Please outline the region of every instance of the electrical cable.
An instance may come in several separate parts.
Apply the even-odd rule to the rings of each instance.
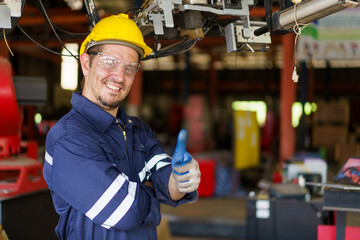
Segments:
[[[156,60],[157,58],[157,52],[161,47],[161,43],[160,43],[158,38],[160,37],[157,35],[155,35],[154,50],[153,49],[154,57]]]
[[[66,34],[70,35],[79,36],[86,36],[90,33],[89,32],[85,33],[81,33],[71,32],[64,29],[58,26],[53,23],[51,23],[54,27],[55,28],[60,31],[61,31]],[[45,15],[47,15],[46,11],[44,11],[44,9],[42,7],[37,4],[41,14],[45,17]]]
[[[142,10],[143,9],[149,6],[150,2],[150,0],[145,0],[141,6]]]
[[[308,26],[310,24],[298,24],[296,17],[296,8],[298,3],[295,3],[294,6],[294,17],[295,25],[293,26],[293,30],[296,35],[295,37],[294,48],[294,67],[292,75],[292,79],[294,82],[298,82],[299,76],[297,73],[297,66],[296,68],[297,62],[297,42],[298,38],[301,34],[302,30]]]
[[[238,52],[237,50],[235,53],[235,65],[234,69],[236,70],[237,66],[237,58],[238,54],[237,56]]]
[[[41,0],[38,0],[39,3],[41,7],[42,11],[43,14],[45,18],[49,24],[55,35],[58,40],[66,51],[70,53],[69,54],[77,60],[79,60],[78,57],[73,54],[65,45],[61,39],[58,35],[55,29],[46,12]]]
[[[214,24],[216,24],[217,25],[219,30],[221,34],[221,36],[224,36],[225,35],[225,31],[223,26],[221,26],[221,24],[216,20],[214,20]]]
[[[247,43],[245,44],[241,44],[239,48],[237,48],[236,52],[244,51],[253,52],[251,53],[260,52],[265,52],[269,49],[265,47],[260,49],[254,49]],[[248,49],[244,48],[247,47],[248,47]]]
[[[95,4],[93,0],[84,0],[84,4],[86,8],[88,14],[88,18],[89,18],[92,25],[94,27],[98,21],[99,22],[101,19],[97,11]]]
[[[155,37],[155,46],[153,51],[152,54],[144,58],[143,60],[145,60],[169,56],[183,53],[193,48],[197,42],[197,40],[193,40],[187,39],[184,40],[165,47],[162,49],[158,50],[157,47],[159,46],[160,42],[159,42],[157,37]],[[211,17],[209,17],[204,20],[202,27],[204,35],[206,35],[212,27],[216,25],[215,21],[214,23],[215,16]]]
[[[11,55],[14,56],[14,55],[7,41],[6,36],[5,29],[3,29],[3,35],[5,43]]]
[[[215,21],[213,20],[215,20],[215,16],[211,17],[210,19],[210,17],[205,19],[203,26],[203,30],[204,36],[209,32],[212,27],[216,25]],[[206,21],[209,21],[208,25],[207,23],[206,25]]]
[[[161,50],[161,51],[154,52],[148,56],[143,59],[144,60],[146,60],[156,58],[164,57],[168,56],[182,53],[190,50],[195,45],[197,41],[196,40],[192,40],[188,39],[168,46],[162,49]]]
[[[77,33],[68,31],[54,24],[53,25],[55,29],[56,27],[56,29],[61,31],[65,33],[65,34],[77,36],[86,36],[90,33],[89,32],[85,33]]]
[[[125,14],[128,14],[128,12],[136,10],[137,13],[139,9],[140,10],[143,8],[139,7],[134,7],[136,8],[131,8],[125,11]]]
[[[68,55],[57,52],[45,47],[45,46],[42,45],[37,42],[31,37],[17,24],[16,25],[23,34],[31,40],[31,41],[44,50],[45,50],[52,53],[57,55],[64,56],[72,57],[72,55]]]
[[[252,7],[248,10],[251,11],[257,6],[258,2],[258,0],[255,0],[254,5],[253,3]]]
[[[191,43],[187,45],[190,45],[186,48],[177,52],[176,54],[178,54],[186,52],[190,50],[194,47],[197,42],[196,40],[193,40],[188,43]]]
[[[54,27],[55,28],[60,31],[64,33],[69,35],[80,36],[86,36],[90,33],[89,32],[85,33],[81,33],[71,32],[64,29],[58,26],[53,23],[51,23]],[[37,3],[38,9],[39,9],[41,14],[45,17],[45,15],[47,15],[46,11],[43,10],[45,9],[38,5]]]

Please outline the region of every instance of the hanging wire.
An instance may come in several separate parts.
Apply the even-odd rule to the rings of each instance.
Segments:
[[[80,33],[72,32],[66,30],[58,26],[53,23],[51,23],[53,27],[62,32],[69,35],[80,36],[86,36],[90,33],[88,32],[84,33]],[[47,14],[44,8],[38,5],[38,7],[42,15],[45,17],[46,14],[47,16]]]
[[[296,35],[295,37],[294,44],[294,65],[292,79],[294,82],[298,82],[299,75],[297,73],[297,44],[298,38],[301,34],[302,30],[308,26],[310,24],[298,24],[296,14],[296,8],[298,4],[299,3],[295,3],[294,6],[294,17],[295,25],[293,26],[293,30]]]
[[[39,3],[43,12],[43,14],[45,18],[49,24],[55,35],[58,40],[66,51],[73,57],[77,60],[79,60],[78,57],[73,54],[65,45],[61,39],[58,35],[55,29],[46,12],[41,0],[38,0]]]
[[[221,26],[221,24],[216,20],[214,20],[214,24],[216,24],[217,25],[219,30],[221,34],[221,36],[224,36],[225,34],[225,30],[223,26]]]
[[[89,33],[90,32],[85,33],[81,33],[71,32],[64,29],[54,24],[53,23],[54,28],[58,29],[57,30],[61,31],[66,34],[70,35],[79,36],[86,37]]]
[[[150,55],[144,58],[143,60],[146,60],[156,58],[164,57],[168,56],[182,53],[190,50],[195,45],[197,41],[195,40],[194,40],[187,39],[182,41],[168,46],[160,50],[161,51],[154,52]]]
[[[211,16],[213,17],[207,18],[205,20],[203,26],[203,30],[204,36],[216,25],[218,25],[215,22],[215,16]]]
[[[45,47],[45,46],[42,45],[37,42],[24,31],[23,28],[21,28],[17,23],[16,25],[23,34],[31,40],[31,41],[44,50],[45,50],[54,54],[61,56],[65,56],[72,57],[72,55],[68,55],[57,52]]]
[[[3,29],[3,35],[5,43],[11,55],[14,56],[14,55],[7,41],[6,36],[5,29]]]
[[[80,36],[86,36],[90,33],[89,32],[83,33],[71,32],[64,29],[58,26],[53,23],[51,23],[54,28],[64,33],[69,35]],[[47,14],[44,8],[40,6],[39,5],[38,3],[37,5],[42,15],[45,17],[46,14],[47,16]]]
[[[252,7],[248,10],[251,11],[257,6],[258,2],[258,0],[255,0],[254,5],[253,3]]]
[[[236,72],[237,66],[237,61],[238,51],[236,51],[235,54],[235,68],[234,68]]]
[[[161,45],[156,35],[155,37],[155,47],[152,53],[148,56],[143,59],[143,60],[154,59],[167,56],[179,54],[186,52],[193,48],[196,44],[198,40],[185,39],[181,41],[165,47],[159,50],[156,48]],[[204,35],[205,36],[213,26],[217,25],[219,24],[215,22],[215,16],[211,17],[209,17],[204,20],[202,27]],[[144,3],[145,4],[146,0]]]
[[[297,60],[297,56],[296,58],[297,53],[296,49],[298,38],[301,34],[303,29],[307,27],[310,24],[298,24],[296,16],[296,8],[298,3],[297,3],[295,4],[294,5],[294,17],[295,25],[293,26],[293,30],[296,35],[295,38],[294,48],[295,50],[294,54],[295,56],[295,61],[294,65],[296,66]]]

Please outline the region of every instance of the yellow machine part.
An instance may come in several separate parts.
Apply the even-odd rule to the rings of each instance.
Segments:
[[[5,231],[1,225],[0,226],[0,240],[9,240]]]
[[[240,170],[258,166],[259,162],[260,154],[260,130],[257,121],[256,112],[237,110],[234,113],[234,143],[235,165],[235,169]]]

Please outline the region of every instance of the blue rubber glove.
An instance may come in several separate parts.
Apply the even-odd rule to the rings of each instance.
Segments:
[[[184,193],[188,193],[197,190],[200,182],[200,176],[201,174],[199,168],[198,162],[186,151],[187,131],[183,129],[179,133],[177,140],[177,144],[172,158],[172,164],[174,175],[176,186],[179,192]]]
[[[190,154],[186,151],[186,143],[188,134],[186,130],[184,129],[182,129],[179,133],[177,139],[177,143],[172,159],[172,166],[175,167],[179,167],[184,165],[192,160],[192,158]]]

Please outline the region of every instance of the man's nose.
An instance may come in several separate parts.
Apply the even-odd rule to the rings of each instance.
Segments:
[[[117,79],[115,80],[122,81],[125,79],[125,73],[123,65],[118,66],[114,71],[113,69],[112,73],[111,71],[112,75]]]

